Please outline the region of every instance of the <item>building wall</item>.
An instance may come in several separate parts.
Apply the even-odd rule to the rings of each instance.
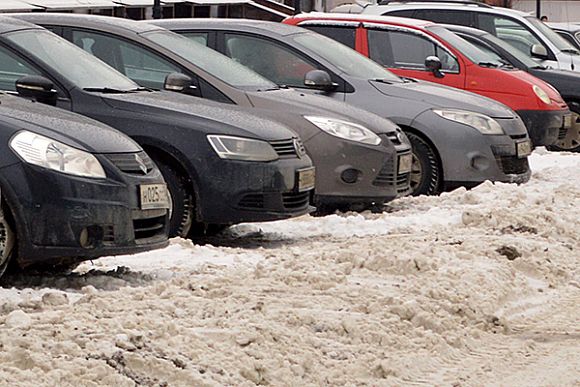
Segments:
[[[551,22],[580,22],[580,1],[548,0],[541,0],[541,15],[546,15]],[[536,8],[536,0],[512,0],[512,8],[523,11],[530,12],[535,16]]]

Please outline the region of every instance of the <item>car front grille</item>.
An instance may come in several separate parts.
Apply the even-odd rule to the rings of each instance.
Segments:
[[[568,130],[568,128],[562,127],[559,130],[558,136],[558,140],[564,140],[566,137]]]
[[[399,141],[399,136],[397,135],[397,131],[391,131],[393,132],[389,132],[385,133],[386,137],[390,140],[393,145],[397,146],[402,144],[400,140]]]
[[[153,168],[154,164],[150,157],[144,152],[137,153],[128,153],[110,154],[106,154],[105,157],[115,165],[119,169],[123,172],[130,174],[141,175],[145,175],[149,173]]]
[[[291,139],[272,141],[269,142],[276,152],[280,158],[292,158],[299,157],[303,156],[306,152],[304,146],[299,138],[291,138]]]
[[[288,209],[294,209],[308,206],[310,196],[310,192],[306,192],[294,193],[282,193],[283,203],[284,207]]]
[[[262,194],[248,194],[244,196],[243,196],[241,200],[238,202],[238,206],[248,208],[263,208],[264,206],[264,195]]]
[[[371,184],[381,187],[391,186],[395,186],[398,194],[404,194],[409,192],[410,178],[410,173],[405,173],[397,174],[395,166],[394,159],[390,158],[383,166]]]
[[[528,172],[529,168],[528,158],[518,158],[514,156],[502,156],[496,158],[500,167],[505,174],[522,174]]]
[[[133,223],[135,239],[137,241],[142,239],[146,239],[161,235],[165,232],[166,220],[167,217],[165,215],[149,218],[134,219]]]

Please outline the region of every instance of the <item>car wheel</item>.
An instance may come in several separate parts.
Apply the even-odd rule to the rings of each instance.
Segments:
[[[188,237],[194,239],[192,238],[209,237],[214,236],[220,233],[229,227],[229,225],[217,224],[206,224],[194,223],[191,228]]]
[[[175,169],[161,161],[155,160],[156,163],[166,182],[169,193],[170,203],[170,210],[169,233],[169,237],[181,237],[186,238],[191,228],[194,215],[194,198],[192,190],[192,185],[188,178],[175,171]]]
[[[7,207],[3,201],[0,205],[0,277],[4,274],[14,254],[15,250],[16,239],[16,235],[13,228],[10,223],[7,212],[8,211]]]
[[[580,152],[580,105],[576,103],[570,103],[569,106],[572,113],[572,125],[569,129],[564,140],[559,140],[556,144],[546,147],[552,151],[561,151]]]
[[[439,165],[438,159],[436,154],[432,147],[422,138],[414,134],[405,132],[412,145],[413,160],[411,174],[411,179],[410,183],[412,191],[411,195],[435,195],[441,193],[441,182],[443,174]]]

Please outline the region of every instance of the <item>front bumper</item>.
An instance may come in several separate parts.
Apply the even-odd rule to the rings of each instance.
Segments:
[[[410,155],[411,149],[409,145],[398,140],[396,132],[381,134],[382,144],[378,146],[373,146],[340,139],[321,132],[307,141],[305,145],[317,168],[316,197],[316,204],[327,206],[342,206],[346,205],[368,207],[374,205],[379,205],[410,193],[410,172],[398,173],[398,161],[402,155]]]
[[[572,115],[567,108],[566,110],[521,110],[517,111],[524,123],[534,146],[546,146],[556,144],[559,138],[564,138],[567,130],[571,124],[571,120],[564,117]]]
[[[107,169],[107,179],[100,180],[79,177],[63,174],[26,164],[18,163],[2,169],[1,177],[3,189],[2,193],[14,214],[18,239],[18,262],[23,267],[39,263],[57,263],[61,261],[79,261],[111,255],[131,254],[167,246],[167,219],[168,213],[167,209],[144,210],[139,209],[139,184],[164,184],[163,178],[156,167],[145,176],[135,176]]]
[[[268,162],[255,162],[228,160],[222,160],[216,156],[205,160],[200,175],[198,186],[196,192],[198,194],[197,221],[208,224],[233,224],[245,222],[259,222],[279,220],[303,215],[315,210],[310,205],[312,190],[298,191],[298,172],[312,167],[312,163],[309,157],[305,155],[300,158],[296,157],[281,158],[276,161]]]

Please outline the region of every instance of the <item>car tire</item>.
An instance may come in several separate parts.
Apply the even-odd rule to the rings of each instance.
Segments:
[[[580,152],[580,104],[574,102],[570,102],[569,107],[572,113],[572,127],[568,131],[565,138],[559,141],[553,145],[547,146],[547,149],[551,151],[561,151],[576,152]]]
[[[412,191],[411,195],[415,196],[422,195],[435,195],[441,193],[442,179],[443,175],[437,155],[435,151],[429,143],[418,135],[411,133],[405,132],[412,145],[413,161],[411,175],[411,187]]]
[[[9,210],[6,204],[3,200],[0,203],[0,277],[2,276],[10,264],[15,254],[17,237],[9,211]]]
[[[208,237],[216,236],[229,227],[231,225],[215,224],[208,224],[194,223],[191,228],[188,236],[190,239]]]
[[[170,201],[169,237],[181,237],[186,238],[188,235],[192,226],[195,206],[192,185],[189,179],[185,177],[169,165],[159,160],[155,161],[166,182],[169,193]]]

